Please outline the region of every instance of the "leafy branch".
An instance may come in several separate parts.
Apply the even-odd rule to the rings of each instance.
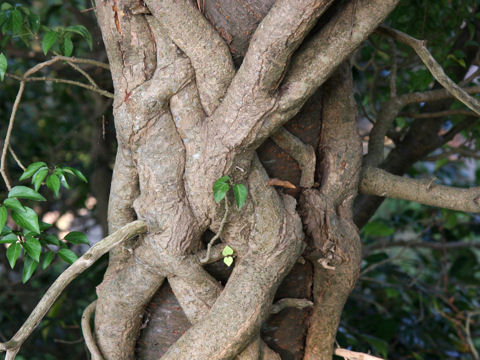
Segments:
[[[21,185],[11,188],[7,197],[0,206],[0,244],[8,244],[6,255],[12,270],[23,250],[24,254],[24,265],[22,279],[23,283],[28,281],[40,263],[42,269],[46,269],[54,259],[55,254],[48,246],[53,245],[59,248],[56,254],[67,263],[72,264],[77,258],[76,254],[67,248],[66,242],[73,244],[90,244],[87,238],[83,233],[75,231],[67,234],[61,242],[54,234],[44,232],[53,225],[39,221],[38,217],[33,209],[22,204],[19,199],[24,199],[32,201],[46,201],[45,197],[38,193],[40,186],[44,183],[58,198],[60,187],[70,188],[65,175],[69,174],[87,183],[86,177],[78,170],[68,167],[55,167],[50,170],[44,162],[37,162],[29,165],[19,179],[24,180],[30,178],[34,189]],[[9,213],[18,229],[12,229],[6,225]],[[42,248],[45,249],[42,256]]]

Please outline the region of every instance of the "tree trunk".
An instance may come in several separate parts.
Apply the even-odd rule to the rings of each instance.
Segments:
[[[162,359],[279,359],[278,355],[260,339],[261,326],[269,317],[277,289],[306,248],[305,257],[314,264],[313,310],[306,346],[305,359],[330,359],[336,330],[343,305],[355,282],[360,261],[360,245],[357,230],[352,221],[351,206],[357,192],[361,155],[360,141],[356,132],[350,67],[344,62],[359,45],[394,8],[399,0],[324,0],[232,1],[199,1],[194,4],[186,0],[146,0],[144,5],[135,0],[97,0],[96,5],[98,19],[109,58],[115,91],[114,113],[118,147],[109,203],[109,227],[110,232],[137,218],[144,220],[149,229],[146,235],[112,251],[104,280],[97,290],[98,296],[95,319],[96,339],[105,359],[134,359],[140,328],[154,326],[144,318],[146,307],[166,278],[186,317],[178,319],[179,323],[192,325],[179,337],[170,337],[164,342],[175,341],[162,355]],[[218,234],[235,252],[235,266],[224,287],[204,267],[195,253],[203,247],[202,236],[208,230]],[[289,194],[273,186],[255,150],[270,136],[276,144],[287,150],[298,164],[296,176],[270,168],[270,177],[289,178],[302,187]],[[230,191],[219,204],[214,201],[212,186],[221,176],[229,176],[231,184],[244,184],[249,191],[245,205],[239,210]],[[296,122],[318,134],[320,110],[322,119],[320,142],[315,149],[319,164],[315,163],[313,149],[280,128],[299,112]],[[313,170],[319,169],[316,180],[321,186],[314,189]],[[239,21],[239,14],[248,14],[248,21]],[[300,195],[301,218],[295,197]],[[316,91],[329,78],[322,93]],[[310,144],[317,145],[316,136],[311,136]],[[268,169],[268,158],[261,157]]]

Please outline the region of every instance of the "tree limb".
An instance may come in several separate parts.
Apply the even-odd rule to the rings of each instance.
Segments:
[[[340,356],[347,360],[384,360],[381,358],[377,357],[367,354],[353,351],[341,348],[336,348],[334,353],[336,354],[334,355]]]
[[[476,213],[480,213],[480,187],[473,187],[468,189],[456,188],[404,177],[394,175],[377,168],[366,167],[363,170],[360,186],[360,192],[367,194],[413,201],[427,205],[461,211]]]
[[[326,25],[308,41],[302,47],[295,55],[290,65],[290,69],[285,78],[281,87],[280,97],[278,101],[278,109],[264,121],[262,129],[256,137],[262,139],[268,137],[279,125],[284,123],[300,110],[306,100],[312,95],[315,90],[327,80],[336,67],[348,57],[370,34],[398,4],[399,0],[357,0],[348,2],[331,17]],[[352,18],[345,17],[345,13],[352,13]],[[355,6],[357,11],[352,12]]]
[[[289,154],[299,164],[301,171],[300,186],[307,188],[314,186],[314,179],[316,159],[314,148],[311,145],[303,143],[300,139],[295,136],[283,127],[280,127],[278,131],[273,134],[271,138],[275,143]]]
[[[388,36],[411,47],[414,50],[424,63],[436,80],[450,92],[455,98],[463,103],[473,111],[480,115],[480,102],[476,99],[472,97],[467,93],[445,74],[444,70],[432,56],[426,47],[426,42],[414,38],[400,31],[383,26],[381,26],[377,29],[377,33]]]
[[[146,0],[145,2],[154,17],[158,20],[165,31],[172,40],[189,58],[195,71],[197,85],[202,105],[207,115],[211,115],[218,105],[226,90],[235,74],[233,62],[228,47],[224,41],[202,14],[190,4],[189,0],[166,0],[162,1]]]
[[[270,311],[271,314],[276,314],[280,312],[284,309],[293,307],[299,309],[303,309],[307,307],[311,307],[313,306],[313,302],[309,300],[305,299],[289,298],[283,298],[272,305]]]
[[[82,256],[78,259],[61,274],[50,287],[22,326],[10,340],[4,343],[0,343],[0,351],[7,351],[7,357],[9,352],[17,352],[23,343],[36,327],[62,292],[75,278],[92,265],[103,255],[122,242],[147,231],[145,222],[137,220],[126,225],[122,228],[94,245]]]
[[[92,360],[103,360],[103,357],[95,341],[93,334],[91,330],[90,322],[92,316],[95,311],[96,305],[96,301],[94,301],[86,307],[82,315],[81,322],[82,333],[87,347],[91,355]]]
[[[224,100],[215,113],[213,117],[212,129],[218,132],[224,143],[234,148],[240,144],[247,145],[255,139],[255,134],[253,130],[276,105],[276,96],[275,91],[282,80],[292,55],[320,16],[331,4],[333,0],[279,0],[273,6],[257,28],[251,40],[250,45],[242,64],[228,90]]]

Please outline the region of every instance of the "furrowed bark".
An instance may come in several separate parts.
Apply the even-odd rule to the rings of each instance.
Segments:
[[[155,19],[146,21],[145,17],[133,15],[130,10],[137,2],[126,0],[117,0],[112,8],[110,3],[98,2],[97,13],[111,63],[115,89],[114,115],[119,147],[122,154],[128,154],[128,172],[138,174],[139,194],[123,190],[131,177],[119,180],[120,185],[113,188],[112,197],[122,199],[122,209],[135,210],[135,214],[147,224],[149,233],[130,248],[117,251],[122,255],[113,254],[110,266],[102,283],[98,288],[98,297],[95,321],[98,344],[105,359],[133,359],[136,340],[141,323],[143,309],[164,279],[164,270],[160,266],[158,257],[165,252],[179,255],[197,247],[201,231],[197,226],[185,198],[182,180],[185,160],[185,150],[168,107],[170,98],[193,81],[194,73],[188,58],[178,52],[177,48],[162,31]],[[124,162],[117,166],[122,176]],[[111,218],[113,224],[121,220]],[[112,216],[117,215],[114,208]]]
[[[235,266],[234,270],[225,288],[206,317],[189,329],[169,350],[161,359],[168,359],[231,359],[253,340],[258,333],[261,324],[269,314],[273,296],[280,282],[293,265],[303,249],[301,223],[295,211],[295,200],[287,196],[282,200],[272,188],[265,185],[267,177],[257,159],[254,163],[249,179],[249,185],[251,197],[250,206],[253,210],[255,222],[247,224],[254,227],[251,231],[244,231],[249,246],[248,251]],[[225,231],[224,239],[228,242],[239,239],[233,239],[245,225],[238,222],[243,216],[236,221],[232,219]],[[204,334],[210,334],[207,339]]]
[[[400,0],[352,0],[337,8],[330,16],[327,23],[310,39],[303,44],[299,50],[293,57],[287,73],[280,87],[280,92],[277,107],[262,121],[261,128],[256,135],[255,141],[261,142],[271,135],[279,125],[284,123],[299,111],[305,102],[329,77],[332,73],[370,34],[388,15],[396,6]],[[352,16],[345,16],[345,14],[352,14]]]
[[[314,307],[306,344],[305,359],[331,359],[333,352],[333,345],[344,304],[353,288],[359,272],[361,260],[361,244],[358,232],[352,218],[352,204],[357,192],[362,150],[356,124],[356,106],[353,97],[353,84],[350,63],[343,63],[324,86],[321,140],[318,151],[323,157],[319,173],[322,180],[320,190],[310,189],[303,192],[301,200],[301,207],[308,233],[314,241]]]

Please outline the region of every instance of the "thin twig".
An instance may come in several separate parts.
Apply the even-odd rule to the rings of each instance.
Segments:
[[[463,109],[450,109],[452,110],[447,110],[435,112],[425,113],[400,113],[399,116],[404,117],[408,117],[413,119],[417,119],[440,118],[454,115],[473,116],[478,117],[479,115],[469,110]]]
[[[26,168],[22,163],[16,154],[13,150],[10,144],[9,149],[9,151],[12,156],[16,162],[19,167],[24,171],[26,170]]]
[[[343,357],[344,359],[351,360],[383,360],[383,358],[376,357],[371,355],[359,352],[356,352],[349,350],[341,348],[336,348],[334,351],[335,355]]]
[[[0,171],[3,179],[9,191],[11,189],[11,185],[5,170],[6,160],[7,151],[9,147],[10,139],[16,114],[19,105],[25,88],[25,81],[21,81],[14,103],[9,121],[8,127],[3,146],[1,158],[0,163]]]
[[[478,360],[480,359],[479,354],[475,347],[475,345],[473,342],[470,329],[471,317],[476,315],[480,315],[480,311],[470,312],[470,310],[467,314],[466,322],[465,327],[466,339],[468,344],[470,348],[470,351],[474,360]]]
[[[223,217],[221,221],[219,229],[215,236],[211,239],[207,246],[207,251],[205,257],[201,259],[200,263],[206,263],[209,261],[211,249],[216,240],[220,237],[227,219],[229,209],[227,196],[226,198],[226,195],[224,199],[225,207],[225,212]]]
[[[95,311],[96,307],[96,301],[94,301],[86,307],[82,315],[81,322],[82,333],[85,340],[86,345],[91,354],[92,360],[104,360],[94,338],[90,325],[90,321],[92,316]]]
[[[50,287],[36,306],[28,318],[14,336],[8,342],[0,343],[0,351],[7,351],[7,358],[9,358],[9,354],[17,353],[23,343],[33,331],[65,288],[77,277],[97,261],[102,256],[116,246],[126,240],[143,233],[148,229],[143,221],[137,220],[126,225],[117,231],[103,239],[90,248],[83,256],[78,259],[61,274]]]
[[[69,65],[75,70],[84,76],[90,84],[96,88],[100,89],[100,88],[93,79],[94,78],[91,78],[89,74],[78,66],[70,61],[67,61],[68,66]]]
[[[280,312],[284,309],[294,307],[292,308],[302,309],[313,306],[313,302],[309,300],[305,299],[291,298],[283,298],[271,306],[270,310],[270,314],[276,314]]]
[[[452,80],[447,76],[443,69],[433,57],[426,47],[426,42],[414,38],[400,31],[384,26],[380,26],[376,31],[382,35],[386,35],[409,46],[414,50],[424,63],[435,79],[457,99],[463,103],[473,111],[480,115],[480,102],[475,98],[471,96]]]
[[[41,81],[45,82],[50,81],[56,83],[63,83],[80,87],[87,89],[100,94],[108,98],[114,98],[114,94],[107,91],[91,85],[85,84],[80,82],[67,79],[63,79],[46,77],[31,77],[23,79],[21,77],[7,73],[5,76],[21,81],[29,82],[36,81]]]

